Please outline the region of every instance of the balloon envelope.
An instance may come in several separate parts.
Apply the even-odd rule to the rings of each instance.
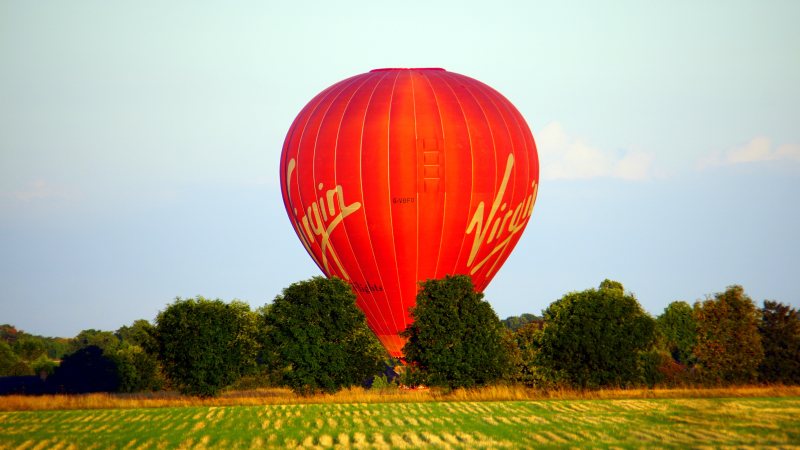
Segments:
[[[509,255],[532,214],[538,186],[539,166],[534,139],[523,117],[508,100],[492,88],[469,77],[439,69],[378,69],[338,82],[313,98],[296,117],[285,139],[281,159],[281,187],[286,210],[299,239],[324,274],[350,282],[370,327],[392,356],[402,356],[403,339],[398,335],[412,320],[408,309],[414,306],[419,282],[454,274],[470,274],[478,292],[483,290]]]

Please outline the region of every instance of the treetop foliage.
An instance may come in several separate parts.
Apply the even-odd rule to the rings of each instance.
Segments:
[[[326,278],[317,276],[305,281],[294,283],[277,296],[272,304],[263,309],[263,322],[267,331],[265,345],[272,348],[274,355],[268,359],[281,366],[284,382],[296,392],[308,394],[318,391],[335,392],[344,387],[360,385],[381,371],[388,356],[368,327],[363,313],[356,305],[356,297],[349,285],[338,278]]]
[[[655,321],[643,310],[634,296],[625,293],[621,283],[606,280],[601,283],[599,288],[570,293],[553,303],[544,311],[545,325],[542,331],[538,360],[539,364],[567,383],[581,387],[624,386],[635,384],[640,377],[637,361],[640,353],[650,348],[654,340]]]
[[[235,300],[227,304],[219,299],[211,300],[199,296],[193,299],[178,298],[156,317],[156,330],[160,359],[166,373],[182,393],[201,396],[212,396],[244,375],[253,371],[256,365],[257,341],[257,318],[246,303]]]
[[[501,321],[505,327],[512,331],[516,331],[527,324],[534,322],[541,322],[543,319],[540,317],[533,314],[524,313],[518,316],[510,316],[505,319]]]
[[[658,338],[662,346],[678,363],[685,364],[692,362],[692,352],[697,340],[697,325],[694,316],[693,308],[687,302],[681,301],[677,301],[669,304],[664,311],[656,320]]]
[[[422,283],[416,301],[416,305],[411,311],[414,322],[401,334],[409,339],[403,349],[407,361],[421,370],[421,383],[436,386],[445,386],[450,388],[467,387],[485,384],[502,379],[510,367],[509,355],[504,344],[504,329],[493,309],[483,298],[483,294],[475,291],[470,276],[456,275],[437,280],[428,280]]]
[[[758,328],[760,313],[752,300],[740,285],[734,285],[702,302],[697,302],[694,307],[694,317],[697,324],[697,343],[694,348],[693,354],[696,359],[703,378],[709,383],[720,384],[745,383],[754,382],[759,374],[757,370],[763,359],[764,353]]]
[[[635,297],[619,282],[606,279],[595,289],[568,293],[548,306],[541,318],[529,313],[500,321],[466,275],[422,282],[413,316],[417,320],[405,331],[407,368],[400,376],[405,383],[458,388],[498,382],[512,382],[545,389],[569,386],[585,388],[643,385],[721,385],[759,382],[800,384],[800,313],[794,308],[768,299],[759,309],[737,284],[692,305],[680,300],[669,304],[655,320],[643,311]],[[154,324],[141,319],[112,332],[87,328],[73,338],[48,338],[27,333],[9,324],[0,325],[0,377],[11,377],[0,383],[0,394],[109,391],[130,392],[176,388],[185,394],[210,396],[227,387],[242,389],[283,384],[300,393],[332,392],[347,386],[364,385],[378,373],[396,376],[382,347],[369,330],[349,285],[341,280],[317,277],[290,285],[276,299],[253,312],[246,303],[198,298],[176,300],[159,313]],[[374,386],[397,388],[390,378],[379,378]]]
[[[762,319],[759,325],[759,331],[761,335],[764,352],[764,358],[759,368],[759,372],[764,381],[776,383],[793,384],[800,384],[800,313],[795,309],[778,302],[766,300],[762,309]]]

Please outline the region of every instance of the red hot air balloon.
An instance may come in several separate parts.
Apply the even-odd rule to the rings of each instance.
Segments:
[[[392,356],[401,357],[404,340],[398,335],[411,321],[408,309],[414,306],[419,282],[455,274],[470,274],[477,290],[482,292],[515,246],[533,211],[539,179],[539,163],[532,133],[518,110],[496,90],[474,79],[440,69],[379,69],[340,81],[314,97],[295,118],[285,140],[281,158],[281,187],[286,210],[299,239],[324,274],[348,281],[357,295],[357,304],[365,313],[369,325]]]

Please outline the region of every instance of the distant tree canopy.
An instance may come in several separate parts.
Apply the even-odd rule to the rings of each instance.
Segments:
[[[416,306],[410,310],[414,321],[403,334],[408,339],[403,351],[408,362],[419,371],[420,381],[426,385],[454,388],[484,385],[502,379],[510,369],[509,355],[504,343],[504,331],[503,326],[489,304],[483,300],[483,294],[475,291],[471,278],[462,274],[423,282],[416,300]]]
[[[25,336],[17,340],[13,345],[14,352],[23,360],[32,362],[46,354],[46,344],[42,338]]]
[[[633,295],[626,294],[621,283],[605,279],[599,288],[570,293],[550,305],[544,312],[545,322],[541,337],[541,347],[537,356],[537,364],[561,381],[580,387],[625,386],[638,383],[640,379],[638,364],[639,353],[650,349],[654,339],[655,322],[641,307]]]
[[[548,306],[542,318],[527,313],[500,320],[467,276],[450,276],[422,283],[412,315],[415,320],[402,334],[409,340],[404,348],[407,365],[401,382],[455,388],[510,382],[545,389],[569,386],[582,388],[647,386],[724,385],[764,382],[800,385],[800,313],[793,307],[767,300],[759,309],[737,284],[692,305],[682,301],[671,302],[655,320],[643,311],[636,298],[617,281],[605,280],[595,289],[568,293]],[[386,363],[390,359],[368,327],[350,286],[341,280],[316,277],[287,286],[273,302],[253,312],[246,303],[198,298],[176,300],[159,313],[154,324],[140,319],[113,332],[87,328],[73,338],[53,338],[33,335],[8,324],[0,325],[0,393],[138,392],[174,388],[188,395],[214,396],[223,388],[245,389],[283,384],[302,394],[336,391],[344,387],[366,384],[381,373],[397,376]],[[374,386],[391,387],[387,378],[376,378]]]
[[[781,303],[773,301],[765,301],[762,310],[762,318],[759,325],[759,330],[764,351],[764,358],[759,368],[759,373],[763,380],[771,383],[800,384],[800,313],[795,309]]]
[[[149,352],[151,351],[155,352],[158,348],[158,343],[156,337],[157,332],[154,326],[150,322],[140,319],[135,321],[129,326],[121,326],[114,334],[123,344],[136,345]]]
[[[27,333],[9,324],[2,324],[0,328],[0,363],[0,376],[29,376],[42,372],[49,373],[55,364],[51,359],[61,357],[66,351],[66,340],[59,338],[48,338]]]
[[[337,278],[314,277],[308,280],[295,283],[284,289],[264,311],[263,325],[266,329],[265,345],[272,355],[265,358],[273,364],[278,364],[282,370],[284,383],[298,393],[307,394],[319,391],[334,392],[344,387],[360,385],[381,371],[388,356],[368,327],[363,312],[357,308],[355,295],[348,284]]]
[[[120,343],[119,339],[113,332],[94,329],[87,329],[82,331],[70,341],[69,347],[70,353],[89,346],[96,346],[107,352],[117,348]]]
[[[522,327],[529,323],[536,322],[540,322],[544,319],[533,314],[524,313],[519,316],[510,316],[505,319],[501,321],[505,327],[512,331],[517,331]]]
[[[160,369],[156,355],[147,352],[137,345],[125,345],[108,356],[116,365],[119,381],[118,391],[125,392],[157,391],[163,387],[164,381],[161,376]]]
[[[116,363],[120,379],[119,392],[155,391],[162,388],[164,384],[163,376],[158,359],[159,348],[156,329],[150,322],[141,319],[135,321],[129,326],[123,326],[114,333],[119,340],[119,346],[108,355]]]
[[[544,388],[552,386],[552,381],[541,369],[537,363],[537,360],[541,345],[542,330],[543,322],[533,321],[524,325],[512,333],[513,345],[512,356],[515,357],[513,361],[515,366],[512,380],[530,387],[540,387]]]
[[[160,359],[167,376],[182,393],[201,396],[214,396],[222,389],[255,369],[257,349],[257,317],[244,302],[236,301],[225,303],[219,299],[211,300],[199,296],[193,299],[178,298],[157,316],[155,326]]]
[[[0,377],[11,376],[17,375],[15,372],[15,368],[20,361],[19,356],[15,353],[10,345],[5,340],[0,340]]]
[[[33,364],[39,360],[47,358],[52,359],[59,359],[69,352],[68,338],[53,338],[34,335],[18,329],[12,325],[8,324],[4,324],[0,326],[0,342],[5,342],[10,346],[21,360]]]
[[[2,324],[0,327],[0,341],[4,341],[10,346],[14,344],[20,333],[15,326],[8,324]]]
[[[657,335],[661,345],[666,351],[670,353],[673,359],[679,363],[685,365],[692,362],[692,352],[697,340],[697,328],[692,307],[688,303],[681,301],[677,301],[669,304],[661,315],[656,320]]]
[[[758,368],[764,357],[764,353],[758,328],[760,313],[750,297],[745,294],[741,286],[735,285],[730,287],[724,292],[715,294],[713,298],[694,304],[694,315],[697,326],[697,343],[694,348],[694,354],[701,377],[709,384],[729,384],[754,382],[758,375]]]

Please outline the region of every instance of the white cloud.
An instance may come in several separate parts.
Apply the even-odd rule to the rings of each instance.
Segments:
[[[652,177],[654,156],[650,153],[632,150],[621,152],[608,151],[592,146],[583,139],[568,135],[559,122],[551,122],[534,134],[540,159],[541,175],[542,179],[583,179],[601,177],[606,177],[630,180],[644,180]]]
[[[800,162],[800,145],[796,144],[785,144],[778,146],[774,146],[772,140],[764,136],[755,138],[742,146],[733,148],[723,152],[718,151],[713,152],[698,160],[697,164],[698,168],[704,168],[713,166],[771,161],[779,161],[777,160]]]
[[[636,151],[629,151],[620,159],[615,163],[612,176],[619,178],[630,180],[644,180],[651,177],[654,158],[654,154]]]

